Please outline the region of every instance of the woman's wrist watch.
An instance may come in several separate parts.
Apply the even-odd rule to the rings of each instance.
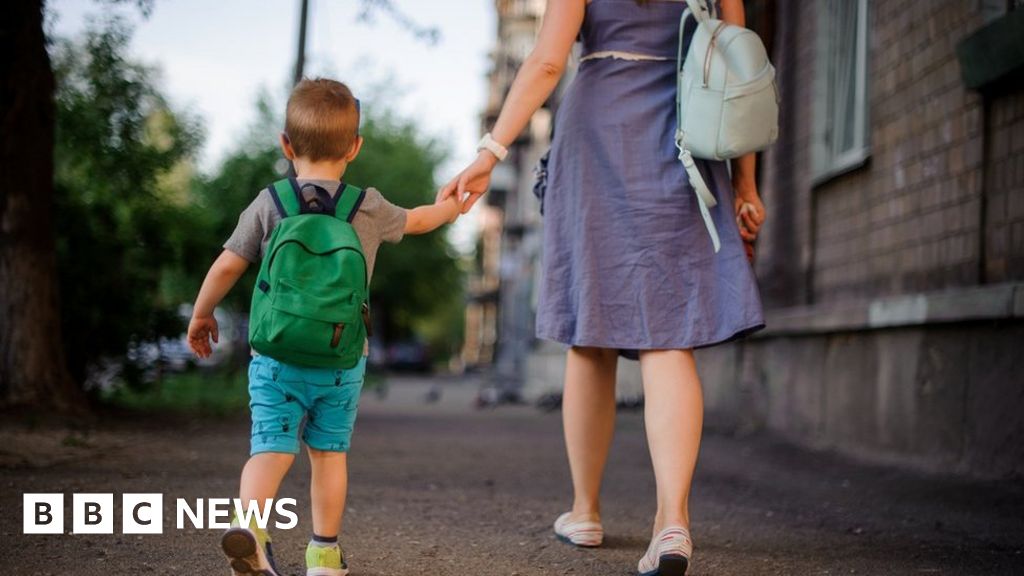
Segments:
[[[505,160],[508,154],[508,149],[493,139],[491,133],[486,133],[481,139],[478,144],[477,149],[478,152],[486,150],[495,156],[499,162]]]

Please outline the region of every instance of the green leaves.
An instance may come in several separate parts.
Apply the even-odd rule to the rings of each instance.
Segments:
[[[436,352],[452,352],[461,338],[460,331],[447,329],[454,324],[461,327],[462,309],[462,273],[445,234],[446,227],[430,234],[405,237],[398,246],[382,245],[371,285],[371,298],[375,314],[385,317],[383,337],[387,340],[415,338],[429,341]],[[413,124],[385,115],[372,115],[364,120],[362,131],[365,141],[362,151],[345,176],[347,182],[363,187],[374,186],[392,203],[408,208],[434,202],[436,187],[433,175],[444,156],[437,142],[419,135]],[[453,313],[452,302],[457,307]]]
[[[55,200],[60,290],[65,346],[73,376],[82,383],[89,365],[103,359],[122,357],[131,344],[180,335],[183,328],[177,314],[178,305],[192,301],[205,273],[237,222],[238,215],[267,184],[281,177],[285,164],[276,142],[284,106],[263,94],[257,102],[252,127],[212,175],[197,174],[193,158],[202,141],[201,120],[170,106],[159,90],[157,71],[129,58],[130,27],[115,17],[92,27],[77,41],[56,40],[51,49],[58,87],[56,95]],[[443,231],[405,239],[398,247],[382,246],[371,290],[375,318],[383,322],[378,339],[405,339],[416,335],[433,343],[438,350],[455,351],[461,336],[462,311],[461,272]],[[434,201],[434,172],[444,155],[436,142],[419,134],[413,124],[371,109],[361,131],[367,142],[344,180],[361,187],[376,186],[391,201],[406,208]],[[248,310],[253,274],[249,274],[230,294],[224,305],[239,311]]]
[[[82,382],[88,364],[103,357],[123,355],[129,343],[181,333],[176,317],[177,300],[167,299],[162,292],[163,271],[183,255],[175,233],[182,222],[191,222],[189,205],[178,190],[169,189],[168,176],[176,171],[190,172],[193,156],[203,137],[197,120],[169,106],[155,86],[153,70],[125,58],[131,31],[117,18],[88,30],[80,42],[57,41],[52,59],[58,85],[56,95],[55,194],[58,264],[64,336],[72,375]]]

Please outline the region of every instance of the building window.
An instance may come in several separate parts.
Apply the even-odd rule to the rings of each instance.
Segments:
[[[870,155],[867,67],[868,45],[868,0],[824,0],[817,4],[819,10],[814,111],[815,140],[814,147],[815,180],[819,182],[863,164]]]

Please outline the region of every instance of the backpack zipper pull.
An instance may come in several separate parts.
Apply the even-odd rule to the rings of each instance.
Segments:
[[[333,336],[332,337],[330,347],[335,348],[339,345],[342,334],[344,327],[344,323],[335,323],[334,326]]]

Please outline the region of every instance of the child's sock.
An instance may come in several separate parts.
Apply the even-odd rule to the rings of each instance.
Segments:
[[[347,565],[344,559],[344,554],[338,543],[337,536],[331,537],[324,537],[314,534],[306,550],[306,556],[307,574],[347,574]]]
[[[309,544],[314,547],[322,547],[326,548],[333,547],[338,545],[338,540],[337,536],[328,537],[320,536],[314,533],[312,537]]]

